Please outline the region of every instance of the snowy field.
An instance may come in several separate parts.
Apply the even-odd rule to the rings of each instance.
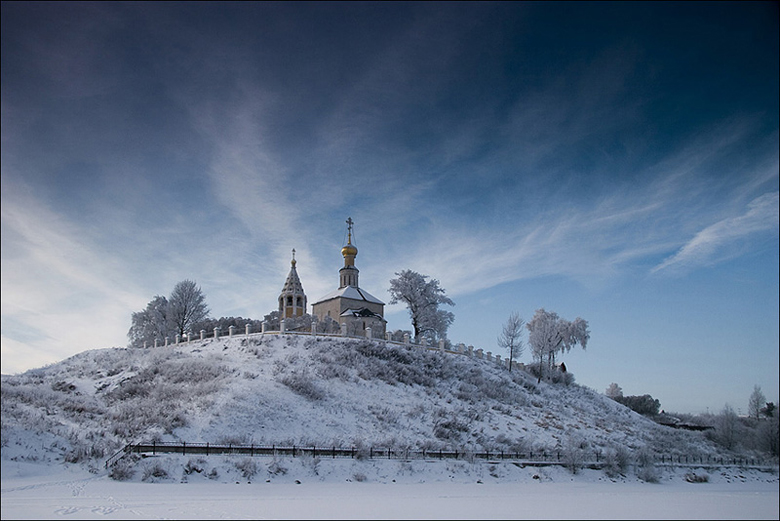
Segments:
[[[289,462],[290,471],[283,476],[261,477],[254,481],[213,481],[204,477],[185,483],[172,482],[150,483],[113,481],[105,475],[54,467],[2,461],[2,519],[443,519],[778,519],[778,474],[733,468],[711,469],[663,469],[659,483],[645,483],[630,477],[610,481],[601,471],[583,470],[574,476],[563,468],[520,468],[510,464],[477,463],[454,477],[446,463],[422,461],[407,463],[403,473],[398,461],[377,461],[363,462],[322,460],[316,476],[296,462]],[[689,483],[683,478],[692,472],[709,477],[709,483]],[[341,480],[345,473],[358,479]]]

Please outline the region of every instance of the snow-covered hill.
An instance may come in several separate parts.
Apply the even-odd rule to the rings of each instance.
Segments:
[[[543,383],[522,370],[510,372],[494,362],[411,347],[346,338],[258,334],[149,349],[102,349],[84,352],[57,364],[2,378],[2,459],[55,464],[78,463],[101,473],[106,458],[130,442],[173,441],[290,446],[347,447],[473,451],[552,452],[591,454],[597,451],[609,458],[642,454],[704,458],[725,455],[701,433],[678,430],[657,424],[585,386]],[[180,465],[191,464],[191,459],[183,458]]]

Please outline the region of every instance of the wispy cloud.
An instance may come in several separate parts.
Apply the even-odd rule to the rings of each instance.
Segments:
[[[778,192],[765,194],[752,200],[742,214],[724,219],[703,229],[673,255],[669,257],[652,269],[653,273],[674,268],[682,269],[711,264],[723,261],[735,257],[744,251],[740,246],[742,242],[762,233],[769,232],[777,233],[779,216],[778,207],[779,199]]]
[[[22,190],[12,190],[10,183],[3,183],[2,221],[3,253],[2,261],[3,372],[11,372],[28,368],[30,359],[40,363],[49,363],[61,358],[63,352],[74,353],[87,347],[104,347],[108,345],[124,345],[126,332],[129,325],[129,311],[143,307],[143,300],[131,290],[136,287],[125,278],[120,259],[113,257],[100,246],[90,242],[82,231],[61,215],[55,214]]]

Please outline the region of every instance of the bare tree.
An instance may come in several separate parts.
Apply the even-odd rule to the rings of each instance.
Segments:
[[[523,330],[525,323],[517,311],[511,313],[507,321],[503,326],[502,331],[497,340],[498,346],[509,350],[509,371],[511,372],[513,361],[515,357],[519,358],[523,354],[524,348],[524,343],[522,337]]]
[[[749,399],[748,410],[748,415],[753,418],[758,419],[760,418],[762,408],[766,402],[766,398],[761,389],[760,385],[755,385],[752,393]]]

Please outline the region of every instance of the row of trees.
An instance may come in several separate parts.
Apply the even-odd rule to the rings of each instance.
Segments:
[[[513,312],[503,327],[497,341],[499,346],[509,351],[510,362],[522,356],[525,347],[523,339],[524,325],[528,332],[528,341],[537,370],[538,382],[543,378],[551,378],[554,371],[557,354],[568,352],[573,347],[579,345],[585,350],[590,336],[588,322],[579,317],[572,321],[565,320],[556,313],[541,308],[536,311],[534,317],[526,324],[518,312]]]
[[[177,334],[183,337],[188,332],[198,333],[201,329],[210,331],[217,327],[226,331],[232,324],[240,331],[250,322],[254,331],[259,331],[263,321],[267,322],[272,330],[279,328],[279,312],[275,310],[266,315],[262,321],[237,317],[210,318],[202,289],[190,279],[177,283],[169,297],[156,295],[143,310],[132,314],[131,325],[128,335],[130,347],[142,347],[167,338],[173,340]],[[433,344],[446,337],[447,330],[454,320],[454,313],[439,308],[443,305],[454,306],[454,302],[449,298],[437,280],[410,270],[396,272],[397,278],[390,280],[391,304],[402,302],[408,307],[416,342],[425,338]],[[301,329],[309,330],[316,317],[306,314],[286,322],[288,330]],[[317,332],[338,333],[341,326],[334,320],[326,316],[325,320],[317,321]],[[347,331],[350,335],[356,331]]]
[[[201,289],[194,281],[185,280],[176,284],[169,297],[156,295],[147,305],[143,311],[134,312],[131,317],[131,327],[128,333],[130,347],[143,347],[145,343],[152,344],[155,339],[174,338],[177,334],[183,336],[189,331],[195,330],[193,326],[207,319],[210,311],[205,301],[205,297]]]
[[[210,331],[217,327],[224,330],[234,325],[240,332],[249,323],[256,332],[265,320],[273,330],[279,328],[279,312],[275,310],[264,317],[264,321],[236,317],[210,318],[203,291],[194,281],[185,280],[177,283],[169,297],[155,296],[143,311],[133,313],[128,334],[132,348],[153,344],[155,340],[172,339],[179,335],[183,337],[189,332]],[[557,313],[539,309],[527,324],[516,311],[511,314],[498,339],[499,346],[508,349],[511,363],[522,355],[525,347],[522,335],[526,329],[539,380],[553,376],[557,355],[579,344],[585,349],[590,335],[587,321],[578,317],[573,322],[560,318]],[[434,344],[446,337],[447,331],[454,320],[454,313],[440,308],[445,305],[454,306],[454,302],[446,294],[439,281],[411,270],[402,270],[390,283],[391,304],[404,303],[408,308],[415,340],[419,342],[423,338]],[[307,314],[288,323],[288,329],[302,328],[308,331],[316,318]],[[331,319],[317,323],[317,331],[327,333],[337,333],[340,325]]]

